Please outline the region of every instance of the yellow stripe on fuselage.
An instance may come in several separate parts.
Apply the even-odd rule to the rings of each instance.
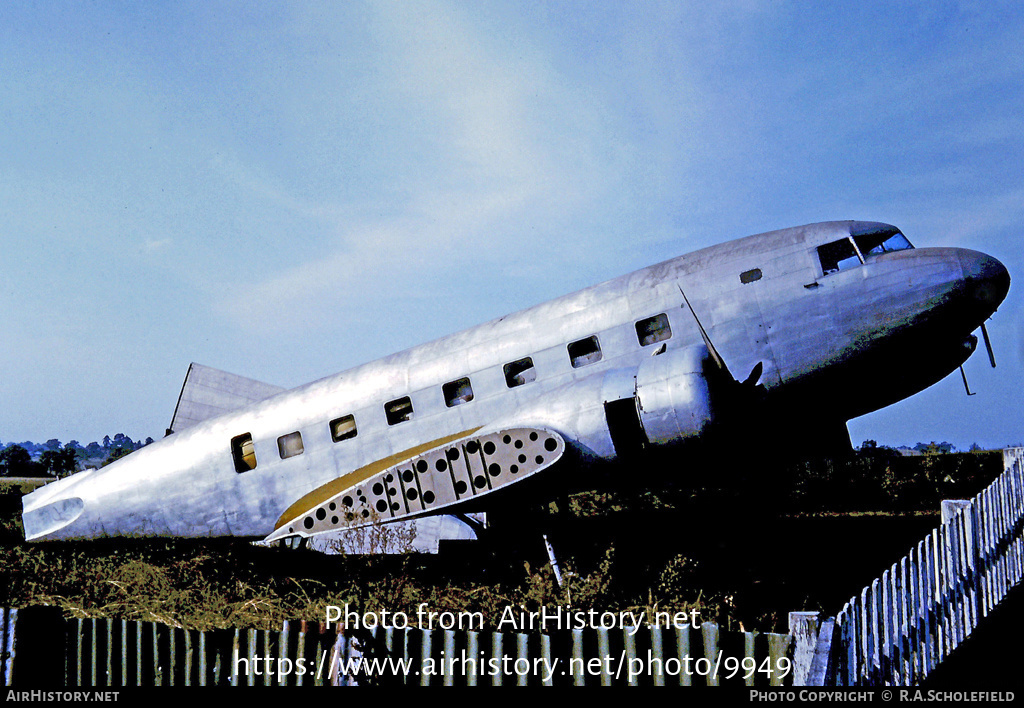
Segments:
[[[478,427],[428,442],[383,458],[335,479],[305,495],[286,509],[275,524],[275,530],[343,491],[386,469],[411,458],[475,433],[482,428]]]

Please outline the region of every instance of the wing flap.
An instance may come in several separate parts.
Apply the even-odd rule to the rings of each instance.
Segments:
[[[287,389],[192,362],[188,370],[168,432],[180,431],[203,421],[252,404],[282,392]]]
[[[269,542],[293,536],[308,537],[319,534],[442,513],[452,513],[481,497],[528,478],[550,467],[562,457],[566,449],[565,440],[557,433],[546,429],[521,427],[501,430],[481,435],[474,434],[447,441],[381,469],[368,476],[358,470],[328,484],[332,493],[326,496],[316,490],[288,509],[278,522],[277,527],[265,540]]]

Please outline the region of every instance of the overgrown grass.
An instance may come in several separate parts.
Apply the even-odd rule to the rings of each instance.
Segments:
[[[413,617],[422,602],[436,612],[478,612],[493,624],[509,606],[531,610],[559,605],[582,609],[636,609],[701,606],[704,618],[710,618],[710,608],[699,592],[685,583],[679,569],[686,561],[670,563],[657,581],[655,594],[630,598],[623,596],[614,579],[614,551],[609,549],[603,562],[588,572],[567,571],[563,587],[559,587],[549,565],[523,561],[518,569],[505,569],[494,582],[476,581],[461,577],[445,579],[439,558],[410,555],[382,557],[326,557],[314,552],[261,548],[237,542],[153,542],[89,546],[77,543],[7,544],[0,550],[1,606],[49,605],[64,608],[69,616],[159,621],[170,625],[201,629],[221,627],[276,628],[286,619],[324,620],[327,605],[350,606],[360,612],[402,611]]]
[[[661,492],[596,492],[574,495],[554,514],[552,508],[492,518],[497,528],[486,542],[445,548],[441,555],[326,556],[310,551],[260,547],[240,540],[176,540],[24,543],[20,523],[20,488],[0,487],[0,606],[50,605],[64,608],[68,615],[148,620],[197,629],[224,627],[278,628],[283,620],[324,620],[327,605],[348,605],[360,612],[402,611],[413,617],[422,602],[435,612],[479,612],[493,627],[508,606],[532,611],[566,605],[576,609],[688,612],[696,608],[700,617],[736,629],[779,630],[790,610],[823,609],[846,599],[906,551],[924,527],[914,519],[895,527],[871,520],[855,521],[849,511],[936,510],[941,497],[972,497],[999,472],[998,456],[941,456],[909,459],[875,454],[868,459],[793,468],[774,477],[737,485],[729,477],[698,492],[682,484]],[[840,526],[807,521],[792,524],[787,513],[844,511]],[[541,542],[541,531],[549,533],[562,560],[564,584],[557,584]],[[862,559],[847,553],[840,562],[833,548],[848,548],[854,521],[857,546],[871,549]]]

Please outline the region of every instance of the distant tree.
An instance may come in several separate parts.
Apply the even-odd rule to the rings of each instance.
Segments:
[[[948,454],[956,451],[955,445],[944,441],[940,443],[935,441],[933,441],[927,444],[920,442],[915,445],[914,449],[926,454]]]
[[[114,449],[126,449],[130,451],[133,451],[139,447],[131,438],[123,433],[118,433],[113,437],[112,445]]]
[[[26,450],[30,455],[30,456],[42,450],[42,446],[35,443],[31,441],[24,441],[18,444],[18,446]]]
[[[860,447],[855,452],[855,458],[868,464],[870,466],[865,470],[874,470],[873,466],[877,466],[879,470],[884,470],[886,465],[894,459],[900,457],[900,453],[893,448],[884,445],[880,445],[874,440],[865,440]],[[877,470],[869,472],[875,474]]]
[[[8,477],[29,476],[40,476],[41,469],[38,464],[32,461],[29,452],[23,447],[19,445],[11,445],[0,452],[0,475]]]
[[[75,449],[66,448],[59,450],[45,450],[42,454],[40,458],[39,464],[45,474],[59,478],[65,477],[77,471],[77,458]]]
[[[96,456],[100,455],[103,451],[103,449],[98,442],[94,441],[88,444],[85,448],[86,453],[90,456]]]
[[[82,466],[81,464],[89,457],[89,455],[85,448],[75,441],[72,441],[65,445],[64,450],[68,450],[74,455],[76,462],[76,470]]]
[[[133,450],[129,448],[115,447],[101,465],[102,468],[131,453]]]
[[[153,443],[154,441],[152,437],[147,437],[144,442],[144,446],[147,446]]]
[[[60,441],[57,438],[48,440],[41,446],[43,450],[56,450],[60,449],[61,445]]]
[[[103,448],[106,450],[110,448],[111,444],[111,440],[108,434],[103,439]]]

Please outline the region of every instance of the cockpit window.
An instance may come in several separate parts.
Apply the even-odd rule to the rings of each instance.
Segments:
[[[874,232],[854,234],[853,237],[863,256],[877,255],[886,252],[909,249],[913,247],[903,234],[894,227],[884,227]]]
[[[848,238],[817,247],[823,275],[827,275],[859,265],[861,261],[855,249],[852,241]]]
[[[817,249],[823,275],[827,275],[863,264],[866,258],[888,252],[914,248],[903,234],[894,227],[882,224],[872,225],[852,231],[850,236],[819,247]]]

